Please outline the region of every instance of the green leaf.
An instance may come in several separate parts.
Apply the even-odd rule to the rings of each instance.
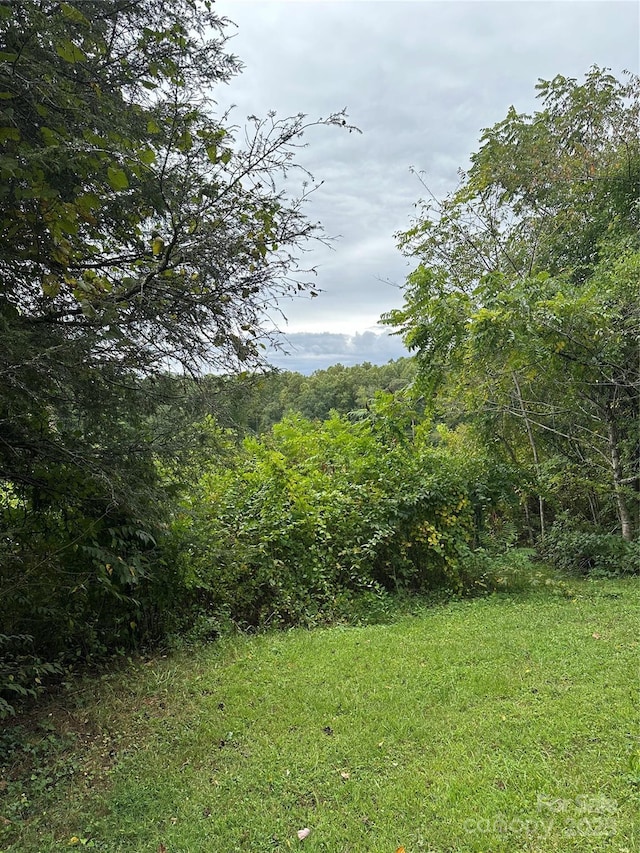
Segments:
[[[161,128],[158,124],[154,119],[150,119],[147,123],[147,132],[151,134],[155,134],[160,133]]]
[[[109,166],[107,172],[107,178],[110,185],[115,191],[129,188],[129,183],[127,175],[122,169],[113,166]]]
[[[187,151],[191,149],[193,142],[192,134],[187,128],[178,139],[177,144],[178,149],[182,151]]]
[[[82,134],[83,138],[88,142],[93,145],[100,147],[105,147],[107,144],[107,140],[88,129],[83,129]]]
[[[51,254],[52,259],[57,263],[67,268],[70,257],[70,244],[66,239],[62,239],[59,245],[55,246]]]
[[[20,131],[16,128],[9,127],[0,128],[0,142],[10,139],[16,141],[20,141]]]
[[[45,146],[49,147],[58,144],[58,139],[55,133],[49,128],[45,126],[41,126],[40,130]]]
[[[145,164],[149,165],[155,162],[156,158],[155,152],[152,149],[148,148],[146,149],[142,149],[139,153],[139,159]]]
[[[82,50],[70,40],[68,40],[56,45],[56,53],[64,60],[72,64],[78,62],[85,60],[86,56]]]
[[[86,193],[81,196],[78,196],[76,200],[76,204],[79,210],[83,213],[89,213],[98,207],[100,203],[98,196],[92,193]]]
[[[60,10],[65,17],[74,22],[82,24],[89,24],[89,22],[85,16],[75,7],[63,2],[60,5]]]
[[[60,290],[60,282],[57,276],[53,274],[47,274],[43,276],[42,283],[42,290],[44,295],[48,297],[53,298],[59,294]]]
[[[217,145],[211,145],[206,148],[208,158],[214,165],[217,161]]]

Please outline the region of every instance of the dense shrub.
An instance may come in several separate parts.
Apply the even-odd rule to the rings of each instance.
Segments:
[[[206,472],[185,500],[172,532],[180,583],[190,589],[194,600],[221,618],[226,615],[245,625],[315,623],[326,616],[339,616],[352,596],[362,604],[363,594],[382,608],[386,592],[401,589],[421,591],[438,588],[461,593],[468,579],[464,564],[478,534],[478,522],[491,501],[477,483],[483,466],[468,454],[463,467],[455,450],[445,444],[435,447],[424,431],[401,418],[389,398],[379,398],[370,418],[356,423],[336,415],[321,424],[296,416],[287,417],[261,440],[247,439],[233,466]],[[476,496],[483,493],[481,506]]]
[[[618,535],[609,534],[582,522],[576,522],[565,515],[558,518],[544,540],[539,543],[538,549],[541,556],[559,570],[574,574],[616,576],[635,574],[640,573],[640,541],[627,542]]]
[[[42,661],[33,651],[33,638],[27,635],[18,635],[10,636],[0,633],[0,720],[14,713],[16,704],[28,697],[35,697],[42,691],[44,677],[61,672],[60,666],[56,663]]]

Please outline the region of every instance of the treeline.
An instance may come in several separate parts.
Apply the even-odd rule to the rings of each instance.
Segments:
[[[209,375],[191,385],[190,393],[220,425],[235,431],[240,435],[264,433],[290,413],[296,413],[312,420],[325,420],[334,412],[343,415],[364,413],[377,392],[393,393],[409,389],[416,377],[417,369],[413,358],[400,358],[383,365],[374,365],[368,362],[348,367],[339,364],[315,372],[309,376],[290,371],[268,371],[255,374],[226,375],[220,377]]]

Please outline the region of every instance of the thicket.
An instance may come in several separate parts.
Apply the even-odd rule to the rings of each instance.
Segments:
[[[480,558],[483,544],[495,552],[512,543],[497,539],[489,517],[509,513],[507,483],[514,473],[491,465],[480,447],[473,452],[469,442],[443,428],[435,434],[428,422],[420,422],[412,409],[391,395],[379,394],[370,403],[368,417],[356,421],[336,414],[324,421],[311,421],[299,415],[288,416],[261,438],[247,438],[223,468],[212,465],[188,491],[172,529],[177,588],[191,590],[195,607],[208,616],[201,625],[215,633],[231,621],[249,626],[309,624],[366,612],[384,611],[389,593],[400,590],[424,593],[438,589],[452,595],[481,589],[488,567]]]

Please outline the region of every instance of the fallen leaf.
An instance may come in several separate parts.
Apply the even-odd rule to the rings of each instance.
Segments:
[[[598,633],[593,632],[592,637],[595,639],[600,639],[601,637],[602,636]]]
[[[302,841],[307,838],[310,834],[311,830],[308,828],[303,828],[297,832],[297,836],[300,841]]]
[[[167,847],[162,843],[160,843],[158,847],[157,853],[167,853]]]
[[[344,780],[346,780],[350,779],[350,774],[347,772],[344,771],[340,773],[341,778]]]
[[[396,849],[396,853],[406,853],[406,850],[404,846],[401,846]]]
[[[333,731],[332,727],[328,725],[324,727],[323,731],[327,736],[331,736],[333,735]]]

